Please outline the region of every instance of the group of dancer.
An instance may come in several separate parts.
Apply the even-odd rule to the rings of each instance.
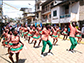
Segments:
[[[25,40],[27,40],[29,41],[27,42],[32,44],[34,42],[33,48],[34,47],[36,47],[36,44],[39,39],[38,47],[39,47],[41,42],[43,43],[43,45],[41,53],[41,57],[44,57],[44,52],[46,48],[47,43],[49,46],[49,48],[48,55],[52,55],[51,51],[54,44],[55,46],[58,41],[58,37],[60,36],[59,32],[60,34],[61,30],[60,31],[59,26],[53,26],[47,25],[43,25],[43,27],[37,26],[36,28],[34,25],[29,27],[26,26],[28,25],[23,26],[22,24],[21,27],[20,27],[18,32],[15,30],[12,34],[11,30],[10,32],[6,26],[6,28],[3,34],[4,35],[3,42],[3,46],[8,47],[8,53],[10,54],[9,57],[10,58],[12,62],[14,62],[12,56],[15,52],[16,54],[16,59],[17,61],[15,62],[18,62],[18,57],[19,53],[22,49],[24,45],[20,40],[20,36],[23,37],[24,37]],[[84,33],[82,33],[78,30],[75,28],[75,23],[72,23],[72,26],[70,23],[68,24],[70,29],[70,33],[69,38],[71,42],[71,46],[69,50],[71,52],[73,52],[75,47],[76,47],[77,43],[77,39],[76,41],[75,36],[76,32],[79,36],[79,34],[84,34]],[[66,35],[66,39],[68,37],[67,34],[67,28],[66,25],[62,33],[64,36],[63,40],[64,39]],[[53,43],[51,43],[49,37],[52,37],[53,39]],[[32,37],[32,41],[30,43],[30,40]],[[19,34],[20,32],[20,35],[17,35]]]

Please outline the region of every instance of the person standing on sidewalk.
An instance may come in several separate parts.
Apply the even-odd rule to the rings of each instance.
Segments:
[[[73,51],[77,44],[77,40],[75,39],[75,35],[77,32],[82,33],[75,28],[75,23],[73,21],[72,26],[69,22],[70,33],[69,38],[71,42],[71,46],[69,50],[70,52],[74,52]]]
[[[50,30],[49,32],[47,26],[44,26],[43,30],[42,31],[42,40],[43,46],[41,54],[41,57],[44,57],[43,53],[45,50],[47,43],[49,46],[48,56],[49,55],[53,55],[50,53],[52,48],[52,44],[49,40],[49,38]]]

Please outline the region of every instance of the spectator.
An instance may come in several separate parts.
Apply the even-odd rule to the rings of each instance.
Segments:
[[[17,31],[19,35],[19,31],[20,27],[19,24],[16,25],[18,26],[14,29],[17,30]]]

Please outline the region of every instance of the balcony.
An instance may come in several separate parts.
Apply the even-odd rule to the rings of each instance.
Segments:
[[[50,23],[51,21],[51,19],[42,19],[42,23]]]
[[[66,15],[61,15],[60,18],[60,23],[66,23],[70,22],[71,18],[71,15],[69,14],[64,14]]]
[[[65,18],[72,16],[69,14],[64,14],[66,15],[61,15],[60,18],[64,18],[67,17]]]
[[[50,11],[51,13],[50,9],[44,10],[46,9],[42,10],[42,15],[48,14]]]

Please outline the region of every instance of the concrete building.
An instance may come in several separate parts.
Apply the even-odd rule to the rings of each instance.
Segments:
[[[35,0],[35,6],[36,18],[37,22],[41,22],[41,14],[42,8],[41,4],[47,0]]]
[[[0,37],[2,33],[3,33],[2,28],[4,25],[2,17],[3,17],[3,6],[2,8],[3,4],[3,0],[0,0]]]
[[[45,1],[45,2],[41,4],[42,8],[42,22],[43,24],[47,23],[51,23],[51,7],[55,6],[56,5],[61,2],[63,1],[61,0],[49,0]]]
[[[83,9],[84,7],[84,3],[81,2],[84,2],[84,1],[73,1],[75,0],[71,1],[65,0],[67,1],[64,1],[60,3],[59,3],[56,5],[52,7],[51,12],[51,23],[54,24],[58,24],[63,27],[66,23],[66,26],[68,22],[77,22],[79,25],[79,27],[81,23],[84,23],[84,17],[83,19],[84,14],[81,13],[84,13]],[[81,22],[80,23],[80,21],[81,21]]]
[[[23,15],[22,13],[23,17],[22,22],[24,23],[33,24],[35,21],[35,13],[34,11],[33,13],[31,8],[21,8],[20,11],[23,11]]]
[[[0,3],[0,22],[2,22],[3,10],[2,5],[3,7],[3,1],[1,0]]]

